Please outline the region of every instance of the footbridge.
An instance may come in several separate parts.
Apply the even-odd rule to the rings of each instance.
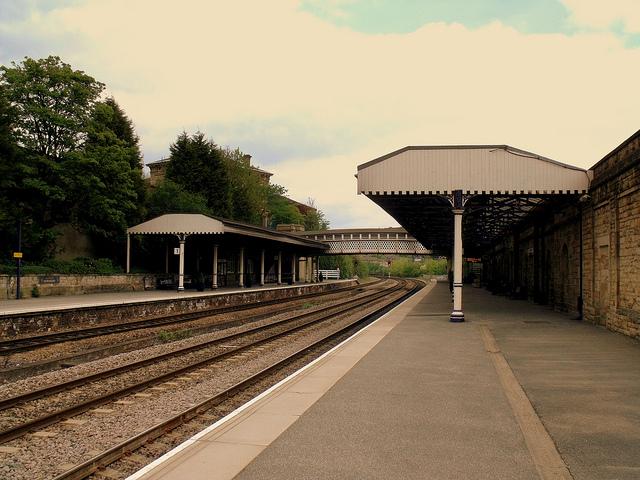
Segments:
[[[339,229],[299,232],[298,235],[310,240],[319,241],[329,245],[329,249],[323,254],[328,255],[355,254],[396,254],[429,255],[433,252],[427,249],[403,228],[397,227],[395,228],[373,228]]]

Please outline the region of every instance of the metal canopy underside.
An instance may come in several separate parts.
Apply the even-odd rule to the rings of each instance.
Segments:
[[[505,196],[477,195],[469,198],[465,207],[463,219],[463,241],[466,256],[479,256],[505,235],[515,226],[545,202],[553,201],[554,196]],[[451,205],[447,197],[438,195],[410,196],[385,195],[369,197],[381,207],[405,228],[425,247],[439,255],[450,255],[453,242],[453,215]],[[564,195],[565,200],[576,196]]]
[[[568,165],[528,152],[504,145],[483,146],[441,146],[407,147],[364,164],[358,167],[358,193],[364,194],[380,206],[427,248],[439,254],[450,255],[453,243],[454,225],[451,196],[456,189],[464,194],[463,237],[465,256],[473,256],[481,254],[543,203],[560,199],[568,200],[588,191],[592,172]]]

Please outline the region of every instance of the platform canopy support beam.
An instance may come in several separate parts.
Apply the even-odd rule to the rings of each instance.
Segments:
[[[130,273],[130,234],[127,234],[126,261],[126,272],[127,274]]]
[[[292,257],[291,267],[292,273],[292,283],[295,283],[296,281],[296,273],[297,257],[295,253],[291,255],[293,256]]]
[[[239,253],[239,285],[240,287],[244,287],[245,282],[244,281],[244,247],[241,247]]]
[[[179,264],[178,287],[178,291],[184,291],[184,266],[185,248],[185,244],[187,235],[183,234],[178,235],[179,243]]]
[[[277,276],[277,283],[278,285],[282,284],[282,251],[278,251]]]
[[[218,287],[218,245],[214,243],[213,250],[213,260],[212,283],[212,289],[217,289]]]
[[[453,264],[453,310],[450,317],[450,322],[464,322],[464,316],[462,302],[463,287],[462,278],[462,267],[463,247],[462,230],[463,202],[462,190],[455,190],[453,193],[453,199],[454,229]]]
[[[265,249],[261,250],[260,271],[260,286],[264,286],[265,282]]]

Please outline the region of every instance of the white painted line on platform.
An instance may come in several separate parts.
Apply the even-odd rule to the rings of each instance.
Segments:
[[[427,284],[424,289],[398,305],[388,312],[308,364],[288,376],[243,405],[171,450],[140,470],[125,479],[128,480],[137,480],[154,470],[210,433],[228,423],[242,413],[286,384],[291,382],[340,349],[364,333],[400,308],[405,306],[408,301],[415,300],[418,296],[422,297],[428,293],[433,287],[435,283],[432,282]],[[362,357],[379,342],[375,341],[362,355]],[[330,386],[339,380],[346,372],[343,372]],[[258,451],[253,458],[259,453]]]

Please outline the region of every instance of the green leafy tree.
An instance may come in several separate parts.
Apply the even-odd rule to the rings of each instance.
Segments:
[[[232,211],[232,198],[227,169],[221,152],[213,141],[206,139],[203,133],[198,132],[191,136],[184,132],[178,136],[175,143],[170,146],[170,160],[166,174],[167,178],[180,185],[187,191],[200,194],[206,199],[208,207],[213,214],[224,217],[229,217]]]
[[[264,183],[260,177],[251,167],[248,157],[238,149],[233,150],[225,149],[221,151],[225,164],[229,186],[231,201],[231,207],[230,214],[231,218],[237,220],[255,224],[260,224],[267,205],[268,186]]]
[[[270,212],[271,218],[270,226],[275,228],[276,225],[281,224],[304,224],[304,217],[297,207],[287,200],[286,196],[286,189],[280,185],[274,184],[269,185],[267,200],[268,210]]]
[[[148,216],[150,218],[169,213],[198,213],[211,215],[211,212],[207,205],[206,198],[200,194],[187,191],[180,185],[166,178],[163,182],[153,189],[149,197],[148,206]]]
[[[306,231],[310,231],[325,230],[329,228],[329,222],[325,215],[321,210],[317,208],[315,203],[315,199],[311,198],[308,198],[307,204],[314,209],[307,212],[304,216],[304,225]]]
[[[15,241],[14,234],[18,216],[18,210],[15,197],[20,177],[18,169],[21,162],[19,149],[12,134],[12,128],[16,118],[15,111],[6,99],[4,89],[0,85],[0,241],[2,258],[8,258]]]
[[[37,176],[38,157],[30,154],[17,144],[14,133],[17,121],[17,111],[8,100],[6,85],[0,85],[0,259],[10,259],[10,252],[16,248],[18,221],[22,222],[22,249],[29,254],[24,258],[30,260],[50,255],[55,235],[35,220],[42,218],[41,206],[47,199],[39,196],[43,191],[39,187],[43,182]]]
[[[141,182],[141,172],[140,153],[135,135],[129,135],[118,126],[130,122],[112,98],[109,102],[96,103],[87,131],[87,138],[83,149],[68,153],[62,163],[65,173],[69,197],[67,201],[71,222],[92,236],[98,250],[111,251],[124,241],[125,228],[141,219],[141,208],[144,192]],[[134,131],[129,123],[129,134]]]
[[[51,56],[36,60],[26,57],[20,65],[13,62],[11,67],[1,66],[2,82],[6,87],[8,99],[17,111],[17,119],[14,131],[20,144],[33,153],[52,159],[59,159],[66,153],[79,148],[85,138],[93,107],[103,89],[104,85],[82,71],[74,70],[57,56]]]
[[[37,60],[26,58],[19,64],[13,62],[11,67],[0,66],[0,85],[8,102],[15,114],[10,130],[21,149],[20,158],[14,162],[13,168],[19,179],[13,183],[12,201],[16,207],[15,215],[22,219],[27,227],[23,229],[25,248],[29,250],[31,258],[45,257],[53,252],[55,236],[50,229],[56,224],[68,221],[68,193],[69,177],[64,164],[67,155],[80,149],[87,136],[87,129],[93,108],[103,88],[102,84],[83,72],[74,70],[57,57],[52,56]]]
[[[106,106],[111,108],[112,114],[107,109],[106,114],[98,118],[104,127],[109,129],[129,150],[127,154],[129,160],[130,172],[136,197],[137,209],[137,213],[132,217],[128,219],[129,223],[136,222],[144,217],[144,207],[146,198],[147,190],[142,174],[143,160],[138,137],[132,122],[121,107],[117,103],[113,97],[109,97],[102,103]]]

